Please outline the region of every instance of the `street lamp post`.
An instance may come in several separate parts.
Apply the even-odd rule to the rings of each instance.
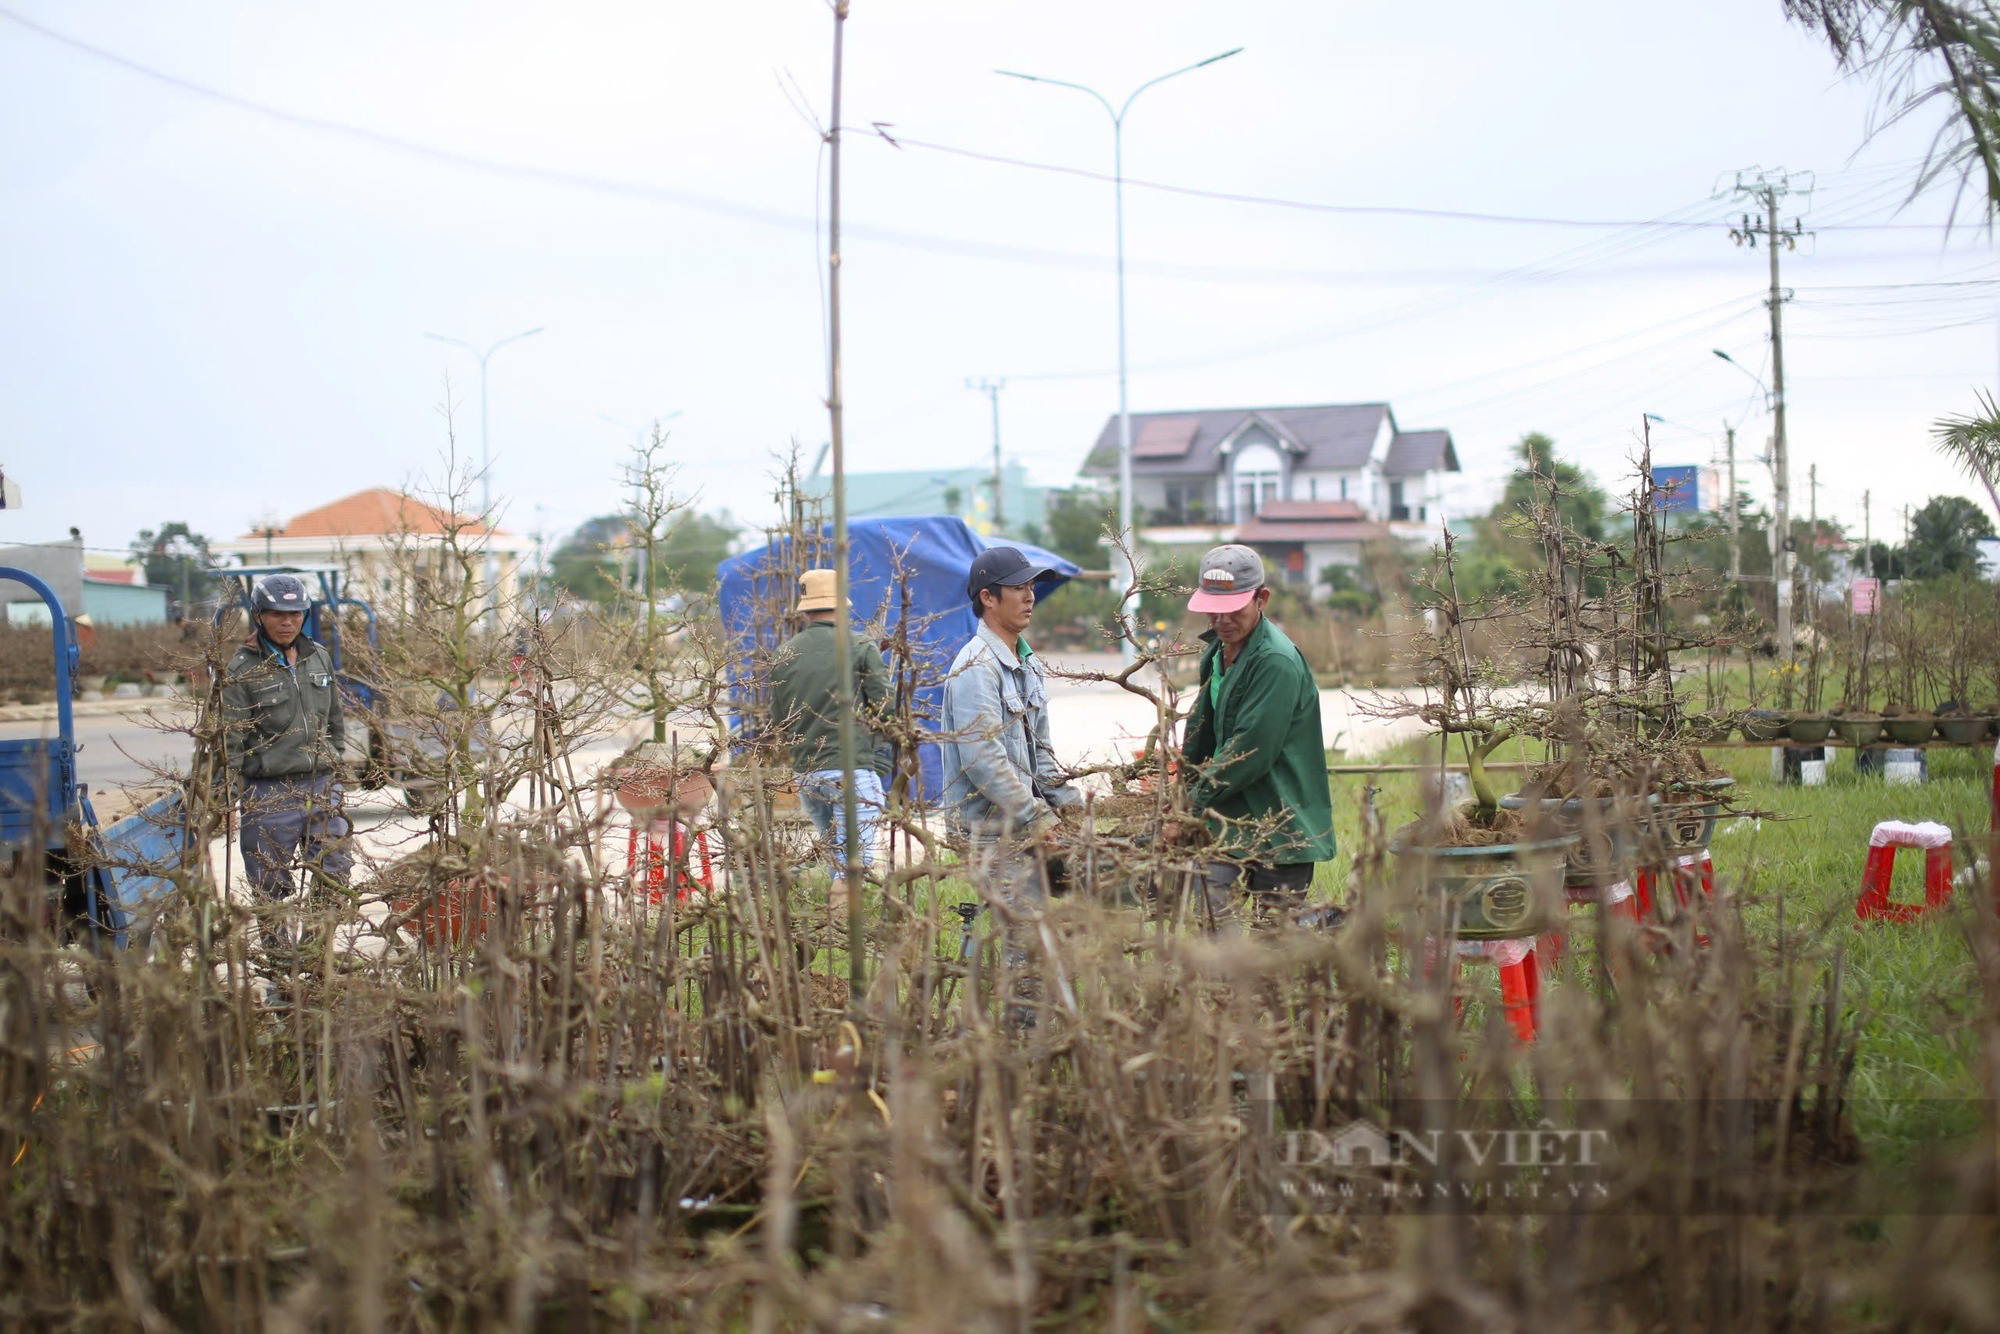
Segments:
[[[1110,115],[1114,132],[1114,176],[1119,418],[1119,518],[1120,542],[1126,554],[1126,586],[1129,591],[1119,607],[1121,618],[1129,604],[1136,612],[1138,568],[1133,516],[1132,446],[1128,391],[1126,293],[1123,230],[1122,128],[1126,114],[1139,95],[1159,83],[1228,58],[1245,49],[1238,47],[1148,80],[1134,89],[1117,109],[1097,90],[1077,83],[1007,70],[995,71],[1005,76],[1072,89],[1093,97]],[[1136,652],[1129,636],[1121,637],[1121,662],[1129,667]]]
[[[1781,375],[1775,391],[1758,376],[1721,349],[1712,349],[1714,355],[1742,372],[1756,384],[1764,395],[1766,404],[1774,413],[1775,427],[1772,456],[1768,461],[1773,473],[1774,503],[1772,546],[1773,576],[1776,605],[1776,631],[1780,652],[1788,664],[1796,651],[1792,641],[1792,609],[1787,460],[1785,456],[1784,413]]]
[[[489,610],[497,610],[498,591],[495,559],[492,548],[491,530],[493,525],[490,471],[490,453],[488,427],[488,361],[502,347],[542,332],[544,326],[537,327],[503,338],[482,351],[474,343],[433,333],[425,333],[426,338],[466,350],[478,360],[480,371],[481,479],[481,521],[488,529],[486,536],[485,580],[487,585]]]

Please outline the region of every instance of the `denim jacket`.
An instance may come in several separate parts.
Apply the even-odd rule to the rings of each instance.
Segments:
[[[1030,830],[1052,818],[1054,809],[1081,803],[1082,794],[1065,782],[1053,755],[1047,709],[1047,691],[1041,663],[1021,640],[1019,655],[982,621],[974,638],[957,653],[945,682],[940,741],[945,801],[968,832],[990,834]]]

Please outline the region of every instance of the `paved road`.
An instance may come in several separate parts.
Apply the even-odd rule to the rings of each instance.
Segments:
[[[1051,681],[1051,725],[1059,758],[1074,765],[1131,758],[1153,722],[1153,708],[1144,700],[1109,684],[1060,680]],[[78,718],[79,772],[95,798],[110,796],[124,786],[146,782],[157,767],[186,767],[191,745],[189,737],[153,724],[141,713]],[[1389,721],[1364,716],[1364,701],[1376,692],[1321,691],[1325,745],[1341,745],[1350,756],[1360,757],[1424,730],[1412,719]],[[1115,656],[1094,654],[1051,655],[1051,666],[1076,670],[1116,670]],[[604,737],[590,748],[597,764],[618,754],[641,730],[636,724],[618,738]],[[0,739],[48,736],[53,722],[0,722]]]
[[[189,736],[149,724],[143,715],[127,714],[78,718],[75,723],[80,780],[89,788],[95,805],[100,793],[108,797],[126,786],[148,782],[157,768],[168,767],[186,768],[192,745]],[[54,722],[0,722],[0,740],[33,739],[54,735]]]

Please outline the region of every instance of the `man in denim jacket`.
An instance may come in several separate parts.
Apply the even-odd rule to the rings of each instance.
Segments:
[[[1035,581],[1053,577],[1054,571],[1034,565],[1016,548],[995,546],[975,559],[968,577],[968,594],[981,620],[976,635],[958,652],[946,680],[940,723],[945,802],[969,839],[974,871],[1009,908],[1044,899],[1047,889],[1043,868],[1065,812],[1081,803],[1082,795],[1066,782],[1052,752],[1043,668],[1023,637],[1033,615]]]

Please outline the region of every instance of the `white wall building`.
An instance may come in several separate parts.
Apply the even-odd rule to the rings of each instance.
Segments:
[[[1319,591],[1321,573],[1329,564],[1359,564],[1366,543],[1393,539],[1420,546],[1436,541],[1445,519],[1443,504],[1447,475],[1461,470],[1450,435],[1445,430],[1401,431],[1387,403],[1133,414],[1134,519],[1145,541],[1166,545],[1209,545],[1237,540],[1261,550],[1277,578]],[[1116,488],[1119,472],[1119,424],[1113,416],[1080,471],[1083,477]]]
[[[439,564],[444,535],[455,534],[460,547],[492,552],[497,580],[503,599],[522,593],[532,572],[524,559],[533,549],[533,540],[444,510],[400,492],[378,486],[299,514],[281,525],[211,544],[218,556],[234,555],[242,565],[335,564],[345,567],[350,595],[385,609],[410,610],[418,592],[412,585]],[[475,572],[483,576],[483,558]]]

